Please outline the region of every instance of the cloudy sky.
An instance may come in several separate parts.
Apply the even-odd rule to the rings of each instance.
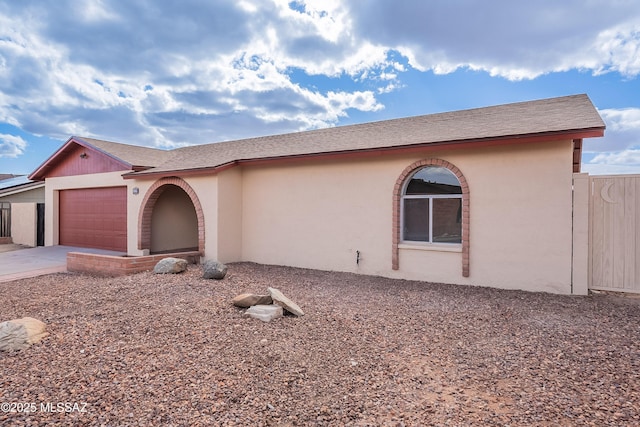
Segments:
[[[593,173],[640,173],[640,7],[637,0],[444,0],[135,0],[0,0],[0,173],[30,173],[72,135],[165,148],[282,133],[582,93],[588,93],[608,125],[605,138],[586,140],[583,170]]]

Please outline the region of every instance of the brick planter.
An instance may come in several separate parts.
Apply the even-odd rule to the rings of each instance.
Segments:
[[[171,257],[186,259],[189,263],[198,264],[200,260],[201,255],[199,251],[160,254],[145,256],[118,256],[73,252],[67,253],[67,270],[74,272],[91,273],[106,276],[122,276],[152,270],[157,262],[164,258]]]

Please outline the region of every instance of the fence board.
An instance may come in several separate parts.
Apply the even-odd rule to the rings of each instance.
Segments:
[[[600,289],[640,293],[640,229],[640,175],[626,175],[622,176],[600,176],[590,177],[591,188],[590,205],[590,273],[589,280],[591,289]]]

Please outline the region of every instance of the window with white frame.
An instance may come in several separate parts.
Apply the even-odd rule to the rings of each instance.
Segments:
[[[427,166],[416,170],[404,184],[401,203],[402,233],[401,241],[409,243],[413,242],[443,244],[462,244],[462,189],[458,178],[448,168],[437,166]]]

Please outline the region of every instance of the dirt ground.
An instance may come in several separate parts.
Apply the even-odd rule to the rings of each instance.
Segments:
[[[0,426],[106,425],[111,426],[342,426],[465,426],[469,425],[522,426],[611,426],[640,425],[640,299],[604,293],[583,297],[565,296],[415,282],[338,273],[241,263],[232,265],[223,281],[204,280],[198,265],[179,275],[140,274],[116,279],[74,274],[58,274],[0,284],[0,321],[29,315],[47,323],[50,337],[22,352],[0,353]],[[278,288],[305,311],[304,317],[286,316],[268,323],[246,317],[229,300],[243,292],[265,293],[268,286]]]

